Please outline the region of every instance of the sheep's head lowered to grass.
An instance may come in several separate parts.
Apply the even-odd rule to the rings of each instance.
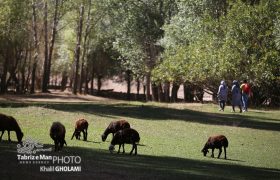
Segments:
[[[104,143],[107,138],[108,134],[112,133],[114,137],[114,134],[118,131],[126,128],[130,128],[130,124],[125,120],[119,120],[117,121],[112,121],[105,130],[103,134],[101,136],[102,141],[103,141]]]
[[[87,141],[87,138],[88,132],[87,132],[89,124],[86,119],[85,119],[81,118],[83,119],[78,119],[75,124],[75,129],[72,136],[71,141],[74,137],[75,135],[76,139],[80,140],[81,134],[82,131],[83,135],[83,140],[86,141]]]
[[[202,152],[205,157],[209,151],[208,149],[204,148],[200,151]]]
[[[130,153],[131,155],[134,150],[135,150],[135,155],[137,155],[137,144],[140,140],[140,138],[139,133],[135,130],[131,128],[125,128],[127,129],[120,130],[117,132],[115,134],[111,142],[111,145],[109,147],[109,151],[112,153],[114,149],[114,146],[118,144],[119,146],[118,154],[120,151],[120,147],[123,146],[123,153],[125,153],[124,146],[124,144],[132,144],[132,149]]]
[[[114,145],[111,144],[109,147],[109,150],[112,154],[115,149]]]
[[[203,148],[201,152],[202,152],[205,157],[209,151],[208,150],[208,149],[212,149],[212,152],[211,157],[214,157],[214,149],[219,149],[219,153],[218,157],[219,159],[222,152],[222,148],[224,148],[225,159],[227,158],[226,155],[226,149],[228,146],[228,142],[227,138],[223,135],[215,135],[217,136],[213,136],[209,137]]]
[[[0,141],[1,141],[4,131],[8,130],[8,141],[11,142],[10,133],[10,131],[15,131],[16,133],[17,139],[19,143],[21,143],[23,136],[23,131],[22,133],[21,129],[18,124],[16,119],[14,117],[5,115],[0,113],[0,131],[2,131],[2,134],[0,136]]]

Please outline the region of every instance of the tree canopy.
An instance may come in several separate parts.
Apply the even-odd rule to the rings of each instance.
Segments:
[[[253,87],[255,104],[260,104],[268,100],[275,104],[279,104],[280,72],[280,0],[138,0],[81,0],[77,1],[69,0],[35,0],[31,2],[26,0],[2,0],[0,4],[0,58],[1,94],[14,87],[18,93],[34,92],[34,89],[46,92],[50,87],[52,79],[59,79],[62,85],[71,87],[74,93],[80,92],[93,93],[95,77],[101,79],[106,77],[121,76],[125,73],[132,78],[125,78],[129,85],[133,78],[145,86],[146,100],[164,100],[163,96],[169,98],[169,89],[171,85],[176,95],[180,83],[185,85],[187,93],[192,94],[198,90],[211,91],[215,96],[220,80],[226,80],[229,87],[233,80],[240,80],[247,79]],[[91,92],[87,86],[91,84]]]

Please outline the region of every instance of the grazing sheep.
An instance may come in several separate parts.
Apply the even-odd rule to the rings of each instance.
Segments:
[[[114,134],[118,131],[126,128],[130,128],[130,124],[125,120],[118,120],[120,121],[115,121],[111,122],[104,132],[101,137],[102,137],[102,139],[103,143],[106,139],[108,135],[108,134],[112,133],[114,138]]]
[[[5,114],[0,114],[0,131],[2,131],[2,133],[0,137],[0,141],[2,140],[2,136],[3,136],[5,130],[9,131],[8,132],[8,141],[11,142],[10,135],[10,131],[15,131],[16,133],[17,139],[20,144],[21,140],[22,142],[23,134],[16,120],[16,119],[11,116],[3,115]]]
[[[53,122],[53,123],[50,129],[50,137],[54,140],[55,146],[55,151],[62,149],[62,148],[64,144],[67,145],[65,139],[65,135],[66,131],[64,125],[63,125],[59,122]]]
[[[111,144],[109,147],[109,151],[112,153],[116,144],[119,144],[119,149],[117,153],[119,153],[121,145],[122,145],[123,149],[123,153],[125,152],[124,148],[124,144],[131,144],[133,145],[130,154],[130,156],[135,148],[135,155],[137,155],[137,145],[136,143],[140,141],[140,137],[138,132],[136,130],[129,128],[125,128],[127,129],[120,130],[114,134]]]
[[[203,152],[203,153],[205,157],[208,152],[209,152],[208,149],[212,149],[212,154],[211,156],[213,159],[214,155],[214,148],[219,149],[219,153],[218,157],[219,159],[222,152],[222,147],[224,147],[225,160],[226,158],[227,160],[226,153],[226,149],[228,146],[228,142],[227,138],[223,135],[216,135],[218,136],[213,136],[209,137],[209,138],[201,152]]]
[[[75,126],[75,130],[72,136],[71,141],[75,135],[76,139],[79,139],[80,141],[80,135],[81,137],[80,133],[83,132],[83,138],[84,136],[83,140],[86,141],[87,141],[87,136],[88,132],[87,134],[88,125],[89,125],[87,121],[88,120],[83,119],[79,119],[78,121],[77,119]]]

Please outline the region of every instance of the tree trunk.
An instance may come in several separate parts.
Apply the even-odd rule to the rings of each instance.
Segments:
[[[9,85],[11,80],[14,80],[12,81],[16,84],[14,84],[16,88],[16,92],[17,94],[20,90],[19,80],[17,76],[17,72],[16,72],[18,68],[18,65],[20,61],[23,57],[22,50],[17,50],[17,49],[16,47],[15,58],[15,65],[14,63],[11,69],[10,67],[9,75],[10,73],[10,77],[8,79],[6,85],[7,83],[7,88],[8,86]]]
[[[25,92],[25,69],[24,69],[22,70],[21,71],[21,83],[20,92],[23,93]]]
[[[170,82],[165,82],[164,85],[164,101],[166,102],[170,102]]]
[[[79,18],[79,22],[77,36],[77,42],[75,50],[75,64],[76,62],[75,69],[75,73],[74,80],[73,91],[72,89],[73,94],[77,94],[77,90],[79,74],[79,64],[80,52],[81,40],[82,34],[83,22],[84,10],[84,6],[82,5],[81,4]]]
[[[29,51],[29,55],[28,59],[29,59],[28,65],[28,69],[27,76],[25,82],[25,89],[28,91],[30,83],[31,68],[32,66],[32,53],[33,52]]]
[[[157,87],[159,88],[157,88],[158,90],[158,101],[160,102],[164,102],[164,95],[163,91],[162,86],[160,83]]]
[[[151,74],[149,71],[146,75],[146,101],[150,101],[151,99],[151,94],[150,90],[151,88]]]
[[[184,101],[187,102],[193,102],[194,100],[194,89],[192,84],[187,82],[185,82],[183,88],[184,86]]]
[[[173,83],[171,95],[171,101],[173,102],[177,102],[178,98],[178,91],[180,86],[178,84],[174,83]]]
[[[97,89],[97,93],[100,94],[102,83],[102,76],[100,75],[98,75],[97,80],[97,87],[98,85]]]
[[[90,94],[89,93],[89,89],[88,85],[89,81],[87,79],[85,83],[84,95]]]
[[[5,57],[5,60],[3,64],[3,73],[1,77],[1,94],[4,94],[7,90],[7,86],[6,82],[8,70],[8,64],[9,60],[8,57]]]
[[[61,91],[64,91],[66,89],[68,78],[67,73],[65,70],[62,74],[61,87]]]
[[[131,71],[129,70],[127,70],[126,73],[127,88],[127,100],[130,100],[131,98]]]
[[[88,79],[88,75],[85,76],[87,77],[86,80],[85,87],[84,94],[89,94],[89,88],[88,83],[91,81]]]
[[[198,101],[202,103],[203,103],[203,98],[204,92],[202,87],[198,86],[196,86],[195,89],[195,97],[197,100]]]
[[[7,81],[7,88],[10,84],[11,86],[11,80],[13,80],[15,88],[16,88],[16,93],[18,93],[20,89],[19,80],[17,76],[16,77],[16,73],[12,73]]]
[[[21,72],[21,83],[20,92],[23,93],[25,92],[25,73],[26,65],[28,54],[28,50],[26,50],[25,53],[24,59],[21,69],[20,74]]]
[[[148,57],[146,61],[148,69],[148,71],[146,75],[147,81],[146,85],[147,89],[146,100],[147,101],[151,100],[151,95],[150,91],[151,85],[151,72],[155,65],[156,58],[157,54],[157,50],[156,49],[155,44],[148,39],[146,45],[146,52],[148,56],[146,57]]]
[[[44,56],[45,56],[44,63],[44,69],[42,81],[42,92],[48,92],[48,73],[47,75],[48,71],[47,70],[49,62],[47,61],[49,60],[48,55],[48,19],[47,21],[48,15],[48,6],[47,1],[45,1],[44,8],[44,41],[45,45]]]
[[[31,94],[35,92],[35,82],[36,72],[38,60],[39,48],[38,43],[37,30],[36,9],[35,2],[33,2],[32,7],[32,19],[33,36],[35,51],[34,55],[34,59],[32,68],[31,83],[31,87],[30,92]]]
[[[143,93],[145,96],[146,98],[146,79],[144,79],[143,86]]]
[[[69,86],[72,90],[73,89],[73,85],[75,70],[75,62],[72,63],[70,78]]]
[[[86,65],[85,78],[85,85],[84,94],[88,94],[89,93],[88,90],[89,89],[88,86],[89,81],[90,81],[88,76],[89,74],[88,75],[89,71],[89,67],[87,66]]]
[[[139,100],[140,92],[140,81],[138,77],[137,79],[137,100]]]
[[[88,46],[89,44],[88,37],[90,30],[90,22],[91,12],[90,14],[91,6],[91,0],[89,0],[88,9],[88,14],[87,18],[86,27],[84,38],[83,50],[81,62],[81,72],[80,79],[79,92],[82,93],[82,89],[84,81],[84,74],[85,76],[84,70],[84,66],[85,56],[87,53]],[[86,79],[85,81],[87,81]]]
[[[152,83],[152,100],[154,101],[158,101],[159,96],[158,98],[159,95],[158,92],[158,88],[155,83]]]
[[[37,63],[34,63],[32,68],[31,83],[31,88],[30,92],[31,94],[35,93],[35,81],[36,75]]]
[[[49,87],[48,86],[50,79],[52,59],[53,49],[54,49],[55,41],[57,30],[58,23],[59,19],[58,14],[59,0],[55,0],[55,9],[53,22],[51,38],[49,52],[48,56],[48,60],[46,74],[46,80],[47,86],[45,87]]]
[[[16,92],[19,93],[20,91],[20,82],[18,76],[17,75],[19,74],[15,74],[15,76],[13,78],[15,82],[16,86]]]
[[[90,85],[92,85],[90,87],[91,91],[91,95],[93,95],[94,91],[94,74],[92,71],[91,77],[91,81]]]
[[[57,75],[55,75],[55,80],[54,85],[57,86]]]

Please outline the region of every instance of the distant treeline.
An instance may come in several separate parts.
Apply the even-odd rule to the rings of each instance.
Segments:
[[[131,98],[131,81],[136,81],[139,87],[145,86],[144,99],[148,101],[174,102],[178,101],[177,95],[180,84],[184,86],[184,101],[189,102],[196,100],[200,101],[204,91],[211,92],[215,98],[221,80],[225,80],[230,88],[233,80],[241,81],[245,79],[251,84],[254,95],[251,100],[254,105],[268,104],[276,106],[280,106],[280,0],[153,0],[147,1],[125,0],[108,0],[104,1],[82,0],[2,0],[0,4],[0,93],[5,93],[12,89],[17,93],[33,93],[37,91],[48,92],[53,84],[63,90],[68,86],[74,94],[94,94],[95,89],[100,95],[103,79],[118,76],[120,81],[127,82],[126,100]]]

